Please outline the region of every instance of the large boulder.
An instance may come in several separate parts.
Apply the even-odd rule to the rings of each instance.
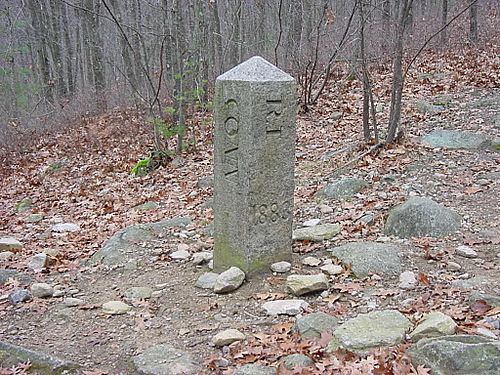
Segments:
[[[389,214],[385,227],[386,234],[393,235],[403,238],[420,237],[424,236],[435,237],[440,237],[445,236],[458,230],[461,225],[461,219],[460,215],[428,198],[420,197],[411,197],[404,203],[392,209]]]
[[[368,276],[370,274],[377,274],[383,276],[397,276],[401,271],[400,249],[396,245],[373,242],[352,242],[330,249],[329,252],[335,257],[339,259],[346,265],[350,265],[354,276],[361,278]]]
[[[366,355],[370,349],[385,346],[392,346],[401,343],[405,338],[407,332],[411,326],[411,322],[402,314],[395,310],[385,310],[358,315],[356,318],[351,319],[339,326],[334,330],[332,339],[328,347],[328,351],[334,351],[340,348],[346,349],[360,355]]]
[[[443,130],[435,130],[422,138],[422,144],[435,148],[458,149],[477,149],[487,147],[490,142],[487,136],[482,134],[463,131]]]
[[[91,265],[100,263],[112,266],[122,266],[131,260],[136,260],[144,256],[148,252],[149,247],[140,246],[164,238],[172,228],[181,228],[186,226],[191,223],[191,219],[186,217],[181,217],[148,224],[137,224],[129,226],[119,231],[108,240],[104,244],[101,249],[94,254],[90,260]],[[151,247],[156,246],[153,243]]]
[[[327,185],[317,193],[317,196],[321,198],[329,198],[341,200],[349,199],[364,188],[368,186],[368,183],[364,180],[356,178],[343,178],[338,181]]]
[[[447,315],[437,311],[433,311],[426,315],[423,319],[410,334],[410,338],[415,342],[423,338],[436,337],[454,334],[457,327],[457,325],[452,318]]]
[[[0,367],[3,368],[13,367],[18,364],[30,362],[30,372],[34,372],[38,374],[45,375],[70,374],[76,374],[80,366],[76,363],[57,358],[45,353],[36,351],[19,346],[14,345],[9,343],[0,341]]]
[[[296,321],[293,328],[294,331],[299,333],[301,337],[308,338],[315,337],[319,338],[323,332],[331,332],[338,326],[338,322],[337,318],[323,312],[316,312],[299,317]]]
[[[135,370],[138,374],[145,375],[193,375],[197,374],[202,370],[199,364],[190,354],[181,351],[167,344],[160,344],[150,348],[141,354],[132,358],[132,362]]]
[[[500,375],[500,341],[478,336],[470,335],[455,335],[430,338],[420,340],[407,351],[415,367],[422,365],[431,369],[433,375]]]

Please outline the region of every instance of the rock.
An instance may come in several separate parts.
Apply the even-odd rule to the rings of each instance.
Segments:
[[[418,111],[424,114],[428,114],[433,115],[441,112],[445,110],[447,106],[441,105],[437,105],[424,100],[419,100],[415,102],[415,106]]]
[[[451,286],[456,288],[463,289],[473,289],[479,287],[487,287],[487,286],[492,284],[493,281],[485,276],[479,275],[480,276],[476,276],[469,279],[461,280],[455,280],[451,282]]]
[[[479,301],[484,301],[489,305],[494,308],[500,307],[500,296],[491,294],[476,292],[478,291],[472,291],[469,297],[469,302],[472,303]]]
[[[241,341],[245,339],[246,337],[243,333],[235,329],[227,329],[225,330],[220,332],[213,337],[212,341],[214,345],[220,347],[229,345],[237,341]]]
[[[312,267],[316,267],[320,265],[321,264],[321,260],[317,258],[309,256],[310,257],[307,257],[302,260],[302,264],[308,266]]]
[[[428,198],[416,197],[411,197],[404,203],[392,209],[389,214],[385,227],[385,233],[389,235],[394,235],[403,238],[420,237],[424,236],[433,237],[442,237],[459,230],[461,225],[461,217],[456,213],[450,210]]]
[[[272,301],[269,301],[263,304],[262,307],[268,315],[274,316],[279,315],[288,315],[293,316],[303,312],[304,309],[308,307],[308,303],[303,300],[276,300]]]
[[[452,261],[448,261],[447,264],[447,268],[449,271],[456,272],[460,271],[462,267],[461,266],[461,265],[457,263]]]
[[[4,251],[0,252],[0,261],[8,261],[12,259],[15,255],[13,252],[9,251]]]
[[[29,198],[23,198],[22,200],[16,203],[15,208],[17,212],[24,212],[30,209],[31,209],[32,204],[32,200]]]
[[[122,302],[123,301],[111,301],[104,303],[102,306],[103,311],[105,314],[114,315],[118,315],[125,314],[131,310],[131,306]]]
[[[30,293],[27,289],[21,288],[16,288],[8,295],[8,299],[11,304],[15,305],[19,303],[24,302],[31,300],[32,297]]]
[[[152,201],[148,201],[148,202],[143,203],[132,208],[135,210],[140,211],[146,211],[155,210],[159,208],[159,204],[156,202]]]
[[[131,287],[126,290],[124,294],[125,297],[131,299],[139,299],[141,300],[150,299],[152,295],[153,291],[153,289],[149,287]]]
[[[327,264],[321,267],[320,266],[321,271],[329,275],[337,275],[342,273],[343,271],[343,270],[342,266],[331,264]]]
[[[422,138],[422,143],[427,146],[435,148],[456,149],[478,149],[487,147],[490,143],[487,136],[483,134],[463,131],[443,130],[435,130]]]
[[[78,298],[68,297],[67,299],[66,297],[62,303],[65,307],[76,307],[84,304],[84,302],[83,300]]]
[[[324,224],[311,227],[300,228],[293,231],[293,240],[298,240],[319,241],[328,240],[340,233],[341,228],[339,224]]]
[[[341,112],[332,112],[330,116],[330,117],[333,121],[337,121],[338,120],[342,117],[343,113]]]
[[[186,226],[191,223],[191,219],[186,217],[182,217],[145,224],[137,224],[129,226],[119,231],[108,240],[104,244],[101,249],[92,256],[89,262],[91,264],[97,264],[101,263],[110,266],[123,266],[132,261],[136,261],[143,258],[147,249],[140,244],[149,244],[152,249],[156,245],[153,241],[165,238],[169,235],[173,228],[181,228]]]
[[[149,348],[141,354],[132,358],[132,362],[135,370],[138,374],[145,375],[196,375],[201,371],[201,367],[197,361],[189,354],[166,344],[161,344]]]
[[[321,274],[309,275],[291,275],[287,277],[286,286],[287,290],[291,293],[296,296],[300,296],[306,294],[314,292],[321,291],[328,289],[328,278],[322,272]]]
[[[424,366],[430,368],[433,375],[449,375],[453,374],[474,375],[500,375],[500,370],[499,366],[500,360],[500,341],[473,335],[455,335],[451,336],[443,336],[435,338],[428,338],[420,340],[406,352],[410,357],[414,366]]]
[[[227,270],[221,273],[218,277],[214,286],[214,293],[227,293],[235,290],[239,288],[243,283],[245,279],[245,273],[237,267],[232,267]]]
[[[35,283],[31,285],[30,290],[33,297],[40,298],[48,298],[52,297],[54,292],[54,288],[50,285],[46,283]]]
[[[365,225],[369,225],[367,226],[374,224],[375,218],[376,217],[372,214],[364,214],[359,220],[359,222]]]
[[[468,246],[462,245],[458,247],[457,246],[456,253],[458,255],[467,258],[477,258],[478,255],[477,252],[470,247]]]
[[[321,220],[319,219],[310,219],[312,220],[308,220],[304,222],[303,222],[302,226],[306,227],[310,227],[315,226],[320,224]]]
[[[286,369],[288,370],[292,370],[295,368],[299,369],[300,368],[305,368],[314,365],[314,361],[313,361],[307,356],[303,354],[300,354],[296,353],[298,354],[293,354],[285,356],[281,361],[282,366]]]
[[[493,151],[500,151],[500,137],[498,136],[491,140],[491,144],[490,146]]]
[[[354,276],[361,278],[368,276],[370,274],[375,274],[387,276],[393,276],[398,275],[401,271],[400,249],[396,245],[374,242],[353,242],[334,248],[328,250],[332,255],[342,261],[343,264],[350,265]]]
[[[184,250],[178,250],[169,254],[169,255],[172,260],[181,261],[189,259],[191,255],[190,254],[188,251]]]
[[[200,252],[193,254],[192,259],[193,264],[197,265],[201,265],[209,262],[213,258],[213,254],[210,252]]]
[[[327,205],[323,204],[322,204],[318,206],[320,210],[323,214],[333,213],[334,211],[335,210],[331,207]]]
[[[435,337],[448,335],[452,335],[456,332],[457,325],[452,318],[440,312],[434,311],[424,316],[422,320],[410,334],[410,338],[415,342],[423,338]]]
[[[399,288],[404,289],[413,289],[417,286],[418,282],[415,273],[411,271],[406,271],[402,273],[401,273],[399,277]]]
[[[277,262],[272,264],[270,267],[270,268],[273,272],[280,273],[285,273],[290,271],[291,269],[291,265],[290,263],[285,261],[280,261],[282,262]]]
[[[233,375],[277,375],[277,372],[275,368],[257,364],[249,364],[242,366],[235,371]]]
[[[210,272],[208,272],[203,274],[196,280],[195,287],[203,289],[213,289],[219,275],[216,273]]]
[[[0,239],[0,251],[10,251],[14,252],[17,250],[22,249],[23,245],[21,242],[16,239],[12,237],[3,237],[1,238]]]
[[[28,259],[27,267],[36,273],[42,272],[43,271],[48,267],[49,263],[49,257],[44,253],[40,253],[34,256],[33,256]]]
[[[79,225],[74,223],[60,223],[52,226],[52,228],[51,228],[53,232],[63,233],[72,232],[77,232],[81,229]]]
[[[204,176],[198,179],[197,186],[198,188],[203,189],[209,188],[213,188],[214,184],[214,175],[212,174],[210,175]]]
[[[322,332],[333,332],[334,328],[338,326],[338,322],[337,318],[323,312],[316,312],[301,317],[296,319],[293,329],[294,331],[299,333],[303,338],[310,338],[315,337],[320,338]]]
[[[6,283],[9,279],[13,279],[19,281],[22,285],[26,285],[31,283],[33,280],[30,276],[23,273],[20,273],[14,270],[8,269],[0,269],[0,285],[2,285]]]
[[[360,355],[365,355],[371,349],[384,346],[392,346],[401,343],[405,338],[406,333],[411,326],[411,322],[402,314],[395,310],[383,310],[359,315],[355,318],[349,320],[339,326],[334,330],[332,339],[328,347],[328,351],[334,351],[340,348],[346,349]]]
[[[350,198],[363,189],[369,186],[367,182],[361,179],[353,178],[342,178],[342,179],[332,184],[328,184],[316,194],[318,197],[329,198],[341,200],[345,200]]]
[[[25,219],[26,222],[31,223],[36,223],[42,221],[44,217],[43,214],[35,213],[28,215]]]
[[[3,368],[13,368],[17,365],[24,364],[29,361],[30,365],[30,373],[35,372],[41,375],[68,374],[77,374],[80,366],[76,363],[60,359],[47,354],[11,344],[6,342],[0,341],[0,366]]]

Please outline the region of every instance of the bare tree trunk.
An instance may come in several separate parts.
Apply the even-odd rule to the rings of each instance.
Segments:
[[[470,16],[469,14],[470,20],[470,27],[469,40],[474,44],[478,42],[478,29],[477,12],[478,14],[477,2],[474,2],[470,7]]]
[[[370,94],[368,72],[368,68],[366,63],[365,48],[365,24],[366,24],[363,0],[357,0],[359,5],[360,27],[360,53],[362,73],[363,91],[363,117],[362,121],[363,125],[363,132],[365,141],[368,142],[371,137],[371,133],[369,121],[370,113],[369,111],[370,107]]]
[[[441,26],[443,30],[441,34],[441,47],[445,46],[447,42],[447,32],[446,27],[445,27],[448,21],[448,0],[442,0],[442,5],[441,22]]]
[[[66,4],[61,3],[62,15],[62,27],[65,47],[66,53],[65,59],[66,65],[66,72],[68,88],[68,92],[70,96],[74,95],[76,91],[76,83],[75,70],[74,68],[75,64],[74,60],[75,56],[73,46],[70,35],[70,31],[68,19],[67,8]]]

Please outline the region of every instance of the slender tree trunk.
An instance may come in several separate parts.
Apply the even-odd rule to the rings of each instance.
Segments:
[[[474,44],[478,42],[478,29],[477,12],[478,14],[477,2],[476,2],[471,5],[469,14],[470,20],[470,27],[469,40]]]
[[[76,91],[76,82],[74,64],[75,66],[75,57],[72,40],[71,41],[67,10],[67,5],[61,2],[62,18],[62,26],[66,55],[65,63],[66,65],[66,72],[68,88],[68,92],[70,96],[74,95]]]
[[[441,33],[441,46],[444,47],[447,43],[447,31],[445,27],[448,21],[448,0],[442,0],[442,4],[441,23],[441,28],[442,26],[443,30]]]

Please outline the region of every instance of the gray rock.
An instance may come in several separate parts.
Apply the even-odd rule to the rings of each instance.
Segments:
[[[104,244],[101,249],[92,256],[89,263],[94,264],[102,263],[111,266],[122,266],[126,264],[130,261],[134,261],[143,258],[147,249],[139,245],[144,243],[152,246],[157,245],[152,242],[166,237],[172,228],[181,228],[186,226],[191,223],[191,219],[186,217],[182,217],[146,224],[134,224],[119,231],[108,240]]]
[[[373,242],[353,242],[334,248],[328,250],[333,256],[341,260],[343,264],[350,265],[353,273],[356,277],[361,278],[368,276],[370,274],[375,274],[387,276],[397,276],[401,271],[400,249],[396,245]]]
[[[81,229],[79,225],[74,223],[60,223],[52,226],[51,230],[55,232],[61,233],[72,232],[77,232]]]
[[[332,184],[328,184],[316,194],[318,197],[331,198],[341,200],[345,200],[350,198],[363,189],[369,186],[367,182],[361,179],[353,178],[342,178],[342,179]]]
[[[428,114],[432,115],[437,114],[445,110],[446,106],[444,105],[431,103],[427,101],[423,100],[419,100],[415,102],[415,106],[418,111],[424,114]]]
[[[212,341],[214,345],[220,347],[229,345],[235,342],[244,340],[246,337],[243,333],[235,329],[227,329],[218,333],[213,337]]]
[[[447,264],[447,268],[449,271],[456,272],[460,271],[462,267],[461,266],[461,265],[457,263],[452,261],[448,261]]]
[[[321,273],[322,274],[308,275],[291,275],[287,277],[286,286],[288,291],[296,296],[300,296],[306,294],[314,292],[322,291],[328,289],[328,279],[325,274]]]
[[[203,289],[213,289],[219,275],[216,273],[210,272],[208,272],[203,274],[196,280],[195,287]]]
[[[316,226],[300,228],[293,231],[293,240],[298,240],[319,241],[328,240],[340,233],[341,229],[340,224],[324,224]]]
[[[317,258],[309,256],[303,259],[302,260],[302,264],[308,266],[312,267],[316,267],[320,265],[321,264],[321,260]]]
[[[442,336],[448,335],[452,335],[456,332],[457,325],[452,318],[440,312],[434,311],[424,316],[422,320],[410,334],[410,338],[415,342],[423,338],[437,337]]]
[[[50,285],[46,283],[35,283],[31,285],[30,290],[33,297],[40,298],[49,298],[53,296],[54,292],[54,288]]]
[[[422,365],[431,369],[433,375],[500,375],[500,341],[472,335],[454,335],[434,338],[429,338],[420,340],[407,351],[415,367]]]
[[[291,265],[289,262],[283,261],[282,262],[278,262],[274,263],[270,266],[270,268],[273,272],[280,273],[285,273],[290,271],[291,269]]]
[[[0,269],[0,285],[2,285],[6,283],[9,279],[13,279],[19,281],[22,285],[26,285],[31,283],[33,280],[30,276],[23,273],[20,273],[14,270],[8,269]]]
[[[235,371],[233,375],[277,375],[277,371],[275,368],[267,366],[256,364],[248,364],[243,366],[242,366]]]
[[[401,272],[399,279],[399,288],[404,289],[413,289],[417,286],[418,282],[415,273],[411,271],[406,271],[402,273]]]
[[[327,264],[321,267],[320,266],[321,271],[329,275],[337,275],[342,273],[343,271],[343,270],[342,266],[331,264]]]
[[[235,290],[239,288],[243,283],[245,279],[245,273],[240,269],[236,267],[232,267],[227,270],[223,272],[218,276],[214,286],[214,293],[227,293]]]
[[[148,349],[141,354],[132,358],[132,362],[135,370],[138,374],[145,375],[196,375],[201,371],[201,367],[197,361],[189,354],[166,344],[159,344]]]
[[[36,223],[42,221],[44,217],[43,214],[35,213],[28,215],[25,219],[26,222],[31,223]]]
[[[143,203],[134,207],[134,210],[141,211],[148,211],[155,210],[159,208],[159,204],[156,202],[152,201],[148,201],[148,202]]]
[[[435,148],[458,149],[480,149],[488,146],[489,141],[486,135],[482,134],[462,131],[440,130],[435,130],[422,138],[422,144]]]
[[[213,254],[211,252],[207,252],[204,251],[200,252],[193,254],[192,259],[193,264],[197,265],[201,265],[209,262],[213,258]]]
[[[305,368],[314,365],[314,361],[306,355],[296,353],[298,354],[293,354],[285,356],[281,361],[282,366],[286,369],[288,370],[292,370],[295,368]]]
[[[22,249],[23,245],[22,243],[15,238],[11,237],[4,237],[0,238],[0,251],[13,251],[17,250]]]
[[[27,289],[21,288],[16,288],[8,295],[8,299],[10,303],[14,305],[31,300],[32,297],[30,293]]]
[[[296,319],[293,329],[294,331],[299,333],[303,338],[321,337],[322,332],[332,332],[337,327],[338,323],[337,318],[323,312],[316,312],[301,317]]]
[[[102,305],[102,309],[105,314],[112,315],[120,315],[125,314],[131,310],[131,306],[121,301],[110,301],[108,302],[107,302]]]
[[[131,299],[143,299],[143,300],[152,298],[151,297],[153,292],[153,289],[149,287],[131,287],[126,290],[124,294],[125,297]]]
[[[275,300],[273,301],[269,301],[263,304],[262,307],[268,315],[274,316],[279,315],[288,315],[293,316],[303,312],[308,306],[308,303],[303,300]]]
[[[22,363],[30,362],[31,366],[30,371],[42,375],[69,374],[77,374],[80,366],[76,363],[60,359],[47,354],[22,347],[11,344],[6,342],[0,341],[0,364],[2,368],[10,368]]]
[[[65,298],[63,302],[62,301],[63,306],[68,307],[76,307],[84,304],[84,302],[83,300],[78,298],[68,297],[69,298]]]
[[[370,225],[374,224],[375,218],[376,217],[372,214],[364,214],[359,220],[359,222],[365,225]]]
[[[189,259],[191,255],[190,254],[188,251],[184,250],[178,250],[169,254],[170,258],[177,261],[181,261]]]
[[[341,112],[337,112],[335,111],[331,113],[330,117],[333,121],[337,121],[338,120],[342,117],[343,113]]]
[[[468,279],[462,280],[455,280],[451,282],[452,287],[463,289],[468,290],[466,289],[471,289],[490,286],[492,282],[492,280],[484,276],[480,275]]]
[[[216,79],[214,101],[215,106],[214,203],[215,236],[214,243],[214,269],[219,272],[235,265],[249,275],[267,271],[273,262],[292,259],[292,240],[290,235],[293,219],[293,212],[295,149],[296,85],[294,78],[260,57],[254,56],[223,74]]]
[[[28,259],[27,267],[31,270],[37,273],[44,271],[49,265],[49,258],[47,254],[43,253],[40,253],[33,256]]]
[[[411,322],[403,315],[399,312],[394,310],[385,310],[358,315],[356,318],[351,319],[339,326],[334,330],[332,339],[328,347],[328,351],[334,351],[340,348],[346,349],[361,355],[365,355],[371,349],[384,346],[392,346],[401,343],[405,338],[406,332],[411,328]]]
[[[29,198],[23,198],[22,200],[16,203],[15,208],[17,212],[24,212],[32,208],[32,200]]]
[[[457,255],[467,258],[477,258],[478,255],[477,252],[470,247],[465,245],[462,245],[457,247],[456,252]]]
[[[426,236],[433,237],[438,237],[445,236],[460,229],[461,223],[461,216],[428,198],[416,197],[412,197],[404,203],[392,209],[389,214],[385,227],[385,233],[403,238],[418,237]]]
[[[500,307],[500,296],[491,294],[483,293],[475,291],[472,291],[469,297],[469,302],[472,303],[482,300],[489,304],[490,306],[495,307]]]
[[[197,186],[198,188],[203,189],[209,188],[213,188],[214,184],[214,175],[212,174],[210,175],[204,176],[198,179]]]

